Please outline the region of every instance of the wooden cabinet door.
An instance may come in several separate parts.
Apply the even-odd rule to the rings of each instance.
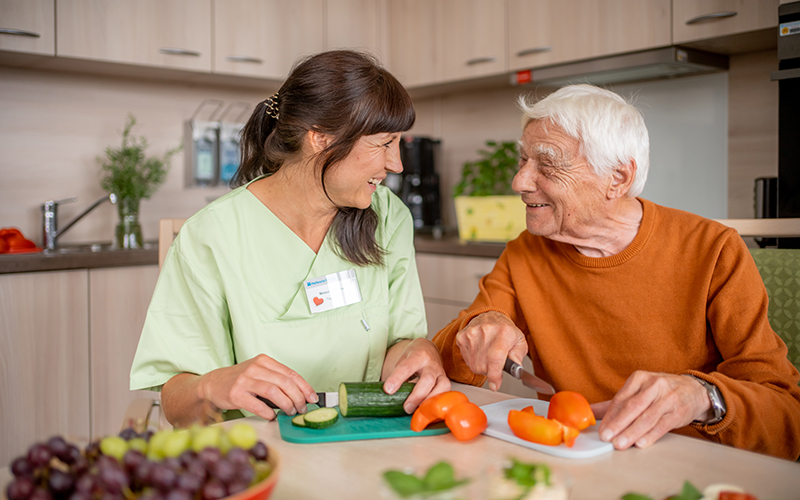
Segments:
[[[493,269],[496,259],[481,257],[468,257],[420,253],[415,256],[423,294],[425,298],[433,298],[446,300],[467,306],[473,302],[479,291],[478,282]]]
[[[392,72],[404,86],[411,87],[435,83],[440,72],[441,56],[441,34],[437,24],[439,3],[434,0],[389,0],[390,37],[389,48],[390,68]]]
[[[130,370],[158,275],[158,265],[94,269],[89,270],[90,291],[89,295],[90,313],[89,317],[90,335],[91,397],[92,439],[119,432],[127,406],[135,399],[143,397],[158,397],[155,393],[148,391],[129,391]]]
[[[57,46],[57,55],[80,58],[200,71],[211,71],[211,0],[56,0]]]
[[[294,63],[301,57],[324,50],[324,0],[214,0],[215,45],[214,72],[278,79],[285,79]]]
[[[441,13],[440,24],[443,37],[441,46],[442,54],[441,81],[459,80],[503,73],[507,70],[506,57],[506,0],[438,0],[441,4]]]
[[[59,434],[72,442],[87,442],[90,436],[89,401],[88,279],[86,270],[11,274],[0,275],[0,423],[0,464],[9,464],[12,459],[26,452],[30,445]]]
[[[387,0],[327,0],[326,13],[326,30],[327,34],[326,49],[332,49],[347,48],[369,52],[378,57],[381,62],[385,64],[388,40]]]
[[[512,71],[665,46],[671,45],[670,0],[508,0],[509,38],[509,67]]]
[[[692,41],[753,31],[777,26],[779,1],[775,0],[673,0],[673,43],[678,44]]]
[[[55,5],[54,0],[0,0],[0,50],[23,52],[55,56]]]

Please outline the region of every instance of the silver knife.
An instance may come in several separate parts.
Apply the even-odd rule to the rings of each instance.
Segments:
[[[555,394],[554,388],[548,383],[529,372],[524,370],[522,366],[509,359],[507,359],[503,370],[515,378],[520,380],[525,386],[534,390],[538,393],[549,395]]]
[[[319,400],[317,404],[320,407],[334,407],[339,405],[339,396],[338,392],[317,392]],[[261,396],[256,395],[256,399],[257,398],[271,408],[276,409],[279,407],[273,403],[273,402]]]

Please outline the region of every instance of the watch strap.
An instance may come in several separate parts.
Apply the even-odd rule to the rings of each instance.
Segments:
[[[721,392],[717,386],[703,379],[691,374],[683,374],[696,380],[706,389],[711,405],[711,409],[714,415],[709,421],[694,421],[693,423],[708,425],[713,425],[722,421],[727,413],[727,407]]]

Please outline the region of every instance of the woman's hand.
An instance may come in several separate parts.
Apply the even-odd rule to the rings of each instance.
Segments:
[[[318,398],[314,390],[298,373],[264,354],[255,357],[233,366],[214,370],[200,377],[197,382],[197,397],[210,402],[221,409],[243,409],[270,420],[275,418],[276,413],[263,402],[255,397],[260,396],[271,401],[288,415],[306,412],[306,403],[316,403]]]
[[[710,403],[707,392],[702,385],[690,377],[672,374],[638,371],[633,373],[612,400],[591,405],[597,419],[602,421],[598,429],[602,441],[613,442],[615,449],[623,450],[633,445],[642,448],[649,446],[673,429],[683,427],[695,420],[704,419],[710,407]]]
[[[505,315],[494,311],[490,311],[474,317],[463,330],[456,335],[456,344],[460,349],[462,357],[472,372],[479,375],[487,375],[490,390],[495,391],[499,389],[502,382],[502,373],[507,357],[521,365],[523,359],[528,352],[528,346],[521,330]]]
[[[383,368],[384,391],[392,395],[401,385],[415,375],[417,380],[414,388],[404,404],[404,410],[409,414],[413,413],[422,401],[428,397],[450,390],[450,382],[444,371],[441,356],[437,348],[429,340],[422,338],[412,340],[403,340],[391,347],[387,352]]]

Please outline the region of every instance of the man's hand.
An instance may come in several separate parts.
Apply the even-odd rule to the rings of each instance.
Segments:
[[[466,327],[456,335],[456,344],[460,349],[463,358],[472,372],[481,375],[487,375],[490,389],[494,391],[498,390],[502,382],[502,373],[507,357],[521,365],[524,357],[528,352],[528,347],[522,332],[507,316],[499,312],[491,311],[479,315],[472,319]]]
[[[396,392],[400,385],[412,377],[416,377],[416,385],[404,403],[404,410],[409,414],[413,413],[421,402],[431,396],[450,390],[451,384],[445,373],[440,353],[433,343],[423,337],[413,340],[405,340],[397,343],[388,350],[384,363],[382,378],[385,379],[384,391],[390,394]]]
[[[690,377],[679,375],[638,371],[630,376],[623,387],[612,400],[591,405],[597,419],[602,421],[598,429],[602,441],[613,442],[615,449],[623,450],[635,445],[640,448],[649,446],[673,429],[683,427],[695,420],[704,419],[711,407],[707,392],[702,385]]]

